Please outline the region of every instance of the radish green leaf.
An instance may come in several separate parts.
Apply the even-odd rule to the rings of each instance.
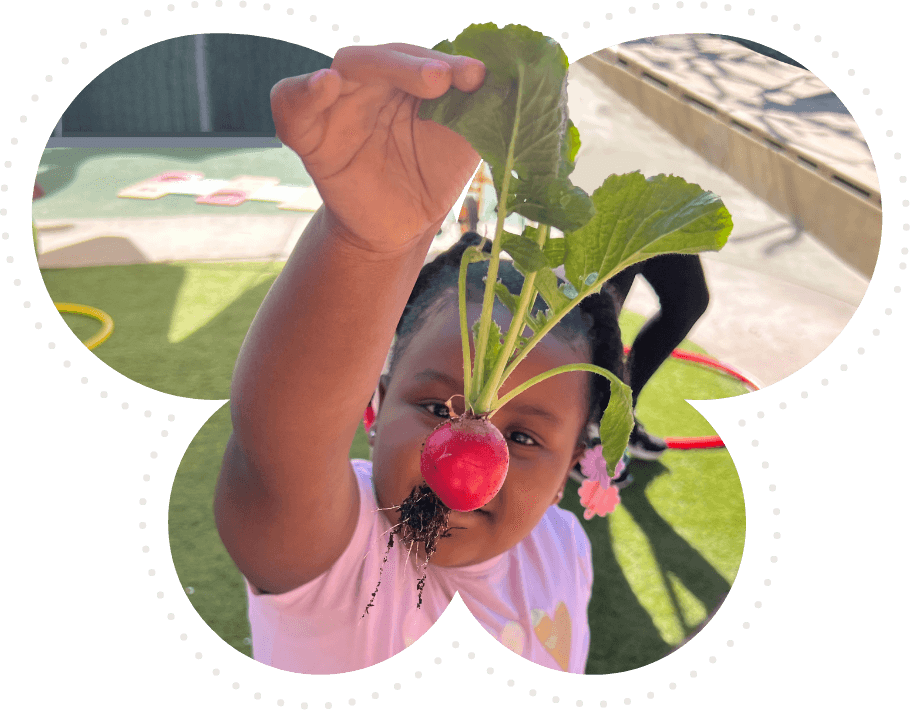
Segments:
[[[579,132],[569,119],[567,105],[568,60],[557,42],[519,24],[499,28],[493,23],[471,25],[451,41],[440,42],[434,49],[449,54],[471,56],[484,62],[487,76],[479,90],[468,94],[453,87],[438,99],[422,101],[417,116],[450,128],[467,139],[491,169],[498,201],[497,223],[489,256],[474,248],[466,250],[458,277],[466,405],[477,414],[489,414],[529,387],[559,373],[581,369],[609,378],[611,395],[600,425],[600,436],[609,470],[613,472],[627,445],[633,422],[631,390],[613,373],[591,364],[566,365],[538,375],[500,397],[499,390],[527,355],[582,299],[599,292],[607,280],[634,263],[665,253],[693,254],[722,248],[732,230],[732,218],[720,198],[679,177],[663,175],[647,178],[638,173],[611,176],[590,196],[569,181],[581,144]],[[466,282],[468,262],[486,258],[489,262],[480,319],[469,332],[466,313]],[[520,295],[512,293],[497,277],[501,252],[507,252],[525,279]],[[507,214],[518,214],[535,223],[518,236],[503,230]],[[513,320],[505,336],[492,317],[496,299],[510,311]],[[562,284],[553,270],[564,265],[566,281]],[[469,342],[473,330],[475,357],[471,364]],[[534,310],[538,294],[547,308]],[[563,237],[552,237],[551,227],[563,232]]]

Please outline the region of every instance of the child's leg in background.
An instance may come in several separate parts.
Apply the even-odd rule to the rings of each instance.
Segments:
[[[640,273],[647,281],[659,299],[661,309],[641,329],[632,346],[629,355],[630,386],[633,394],[633,404],[637,404],[640,392],[662,363],[683,340],[708,307],[709,294],[700,260],[697,255],[668,254],[655,257],[642,263]],[[621,295],[624,301],[628,288]],[[623,271],[617,278],[625,276]]]

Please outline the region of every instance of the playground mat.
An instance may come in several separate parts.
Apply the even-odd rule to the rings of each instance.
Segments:
[[[247,175],[235,176],[229,180],[205,178],[203,173],[188,171],[166,171],[117,191],[117,197],[131,199],[158,199],[171,195],[190,195],[195,197],[196,204],[226,207],[235,207],[249,201],[277,203],[278,209],[311,212],[318,210],[322,203],[318,190],[314,186],[282,185],[279,178]]]

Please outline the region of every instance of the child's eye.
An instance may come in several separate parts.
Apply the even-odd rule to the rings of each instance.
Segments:
[[[448,419],[449,415],[449,408],[438,402],[431,402],[428,404],[419,405],[423,408],[429,410],[432,415],[441,419]],[[432,407],[436,407],[436,412],[433,411]]]
[[[438,408],[437,412],[433,412],[434,415],[438,417],[449,417],[449,408],[445,404],[441,404],[438,402],[431,402],[428,404],[421,405],[424,407],[436,407]]]
[[[522,431],[513,431],[512,433],[513,435],[518,434],[518,436],[522,436],[530,442],[526,444],[522,444],[522,446],[537,446],[537,442],[529,436]]]
[[[429,402],[429,403],[422,405],[426,410],[432,412],[433,415],[442,419],[448,418],[449,414],[449,410],[444,403],[436,402]],[[537,446],[537,442],[525,433],[520,431],[512,431],[513,436],[514,435],[522,436],[530,442],[521,446]],[[436,411],[432,411],[432,407],[436,407]],[[517,441],[514,443],[521,443]]]

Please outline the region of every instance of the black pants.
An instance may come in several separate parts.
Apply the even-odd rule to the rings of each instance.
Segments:
[[[709,294],[700,260],[698,255],[664,254],[639,263],[621,272],[609,281],[616,293],[619,308],[624,304],[636,275],[641,275],[653,289],[660,303],[660,311],[643,326],[632,345],[628,358],[629,382],[635,405],[642,389],[663,362],[684,339],[708,307]]]

